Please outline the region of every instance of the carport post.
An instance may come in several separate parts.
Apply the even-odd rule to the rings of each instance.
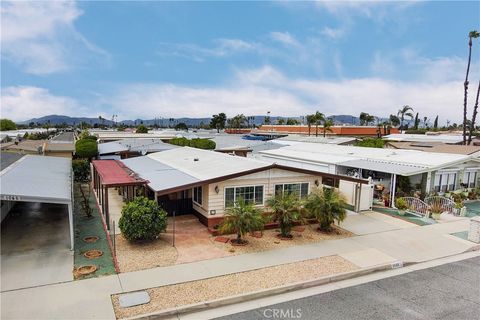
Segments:
[[[70,238],[71,246],[71,250],[74,250],[74,235],[73,218],[73,214],[72,203],[69,203],[68,206],[69,220]]]
[[[104,203],[105,213],[105,217],[108,231],[109,229],[110,231],[109,211],[108,198],[108,187],[105,187],[105,193],[104,198],[105,198]]]

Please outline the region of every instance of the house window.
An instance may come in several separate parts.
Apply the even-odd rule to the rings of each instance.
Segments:
[[[456,181],[457,173],[438,173],[435,175],[434,182],[434,190],[437,192],[444,192],[451,191],[455,190],[456,186]]]
[[[197,187],[193,188],[193,201],[198,204],[201,205],[202,205],[203,187],[201,186],[199,187]]]
[[[465,171],[464,175],[463,184],[467,186],[469,188],[475,188],[476,185],[477,173],[476,171]]]
[[[309,187],[309,183],[297,183],[295,184],[279,184],[275,185],[275,193],[276,195],[280,194],[287,193],[289,194],[294,193],[298,194],[300,198],[305,198],[308,194]]]
[[[263,205],[264,199],[264,187],[260,185],[261,186],[251,186],[235,187],[231,187],[225,188],[225,207],[230,207],[234,206],[235,202],[239,200],[240,198],[244,199],[246,203],[249,203],[257,205]]]

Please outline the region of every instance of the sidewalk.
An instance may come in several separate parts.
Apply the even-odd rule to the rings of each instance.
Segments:
[[[375,215],[367,215],[366,221],[371,219],[372,230],[379,231],[375,225],[381,224],[383,229],[385,221],[392,227],[388,230],[344,239],[327,241],[299,246],[196,262],[192,263],[157,268],[99,278],[1,293],[2,318],[7,319],[61,319],[71,318],[82,319],[113,319],[114,315],[110,299],[111,294],[131,291],[234,273],[331,255],[340,255],[363,268],[394,261],[415,262],[427,261],[461,253],[473,248],[475,244],[450,235],[450,233],[468,230],[468,219],[421,227],[399,224],[395,221],[390,221],[382,216],[375,219]],[[341,226],[348,228],[347,224]]]

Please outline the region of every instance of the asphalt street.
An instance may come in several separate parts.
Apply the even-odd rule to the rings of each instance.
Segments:
[[[468,320],[480,319],[480,257],[478,257],[397,276],[317,295],[223,317],[218,319],[240,320],[253,319],[300,319],[305,320],[330,319],[334,320],[365,319],[371,320],[376,319],[431,319]]]

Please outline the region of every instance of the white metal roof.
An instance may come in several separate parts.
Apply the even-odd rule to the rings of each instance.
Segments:
[[[317,136],[295,135],[287,135],[289,136],[279,138],[274,140],[275,142],[289,145],[294,144],[305,142],[317,143],[328,144],[345,144],[354,142],[359,139],[352,137],[325,137],[321,136],[315,137]]]
[[[269,166],[270,163],[242,157],[233,156],[217,152],[193,148],[187,147],[175,149],[151,154],[146,156],[179,170],[201,180],[206,180],[259,168]]]
[[[427,156],[423,151],[409,150],[370,148],[349,146],[329,145],[313,143],[301,143],[275,150],[261,151],[260,154],[270,157],[311,161],[346,166],[353,166],[354,162],[357,167],[367,169],[406,175],[429,171],[474,159],[476,158],[466,155],[435,153],[429,153]]]
[[[99,154],[102,155],[107,154],[127,151],[145,153],[151,152],[155,152],[179,148],[178,146],[162,142],[160,138],[130,138],[111,142],[101,143],[98,146]]]
[[[1,198],[9,200],[14,199],[18,201],[28,201],[52,203],[63,203],[67,204],[71,203],[71,160],[67,158],[31,155],[26,155],[2,171],[0,173]]]
[[[383,137],[383,139],[387,141],[396,141],[403,142],[401,141],[410,142],[441,142],[449,144],[454,144],[459,143],[463,141],[463,137],[460,135],[438,134],[433,135],[425,134],[391,134]]]

